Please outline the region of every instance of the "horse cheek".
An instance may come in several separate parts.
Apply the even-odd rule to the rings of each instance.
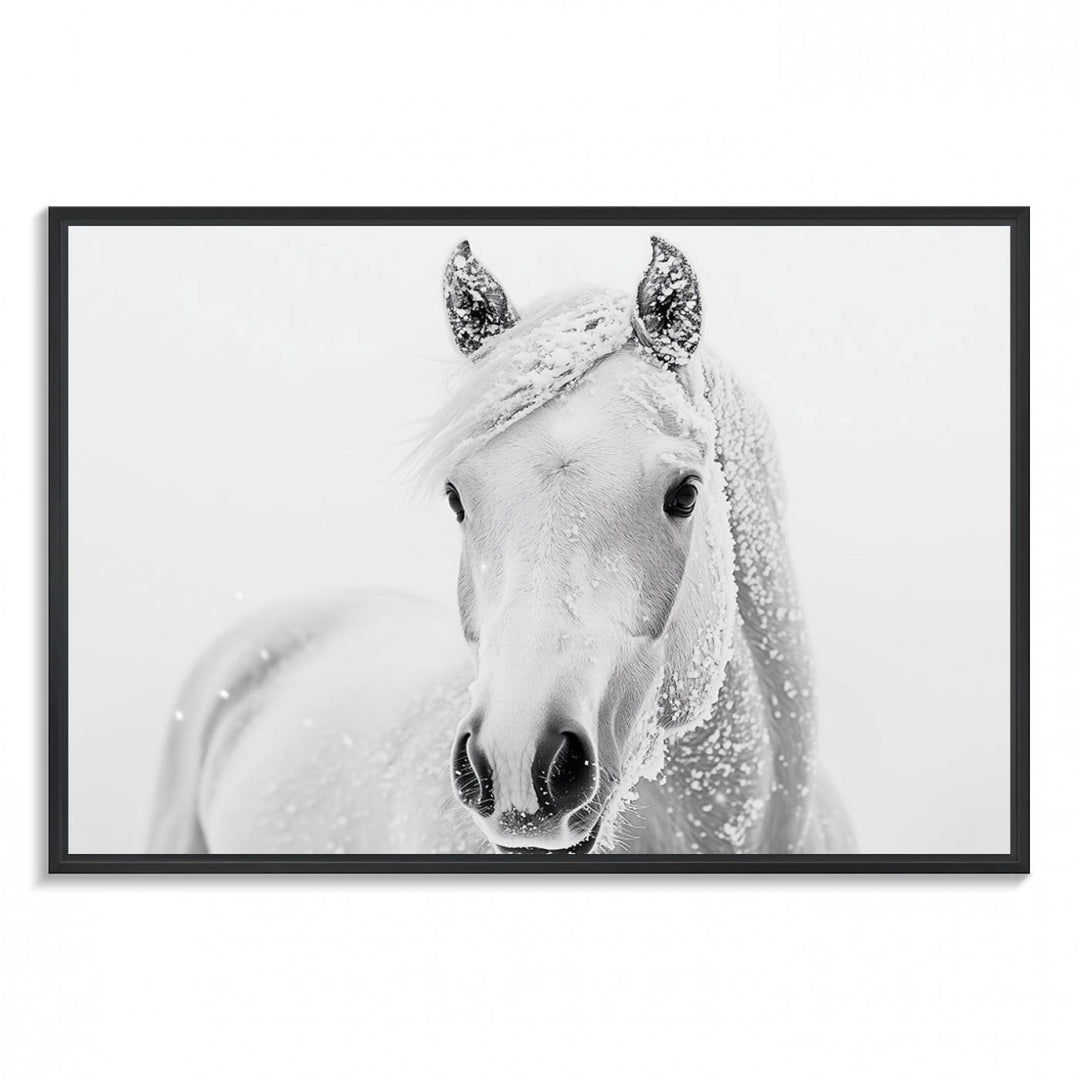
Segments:
[[[459,568],[457,592],[458,597],[459,615],[464,636],[467,642],[475,645],[478,641],[478,633],[476,615],[476,589],[471,569],[467,555],[463,552]]]
[[[655,641],[661,638],[667,630],[675,605],[686,569],[687,551],[684,545],[661,547],[657,546],[651,551],[645,566],[638,613],[639,623],[639,632]]]

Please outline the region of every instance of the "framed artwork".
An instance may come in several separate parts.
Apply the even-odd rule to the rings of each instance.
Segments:
[[[50,615],[49,864],[51,872],[1028,872],[1028,210],[1024,208],[56,208],[50,211]]]

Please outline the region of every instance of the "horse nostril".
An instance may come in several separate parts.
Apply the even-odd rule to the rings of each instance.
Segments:
[[[454,786],[459,799],[467,807],[484,816],[490,816],[494,810],[492,771],[487,758],[471,738],[472,732],[466,731],[456,741],[452,758],[452,767]]]
[[[568,813],[586,803],[595,791],[598,778],[596,755],[587,736],[577,731],[564,729],[550,732],[539,744],[533,768],[534,786],[541,808],[554,812]]]

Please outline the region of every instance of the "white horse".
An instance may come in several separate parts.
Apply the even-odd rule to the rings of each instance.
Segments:
[[[446,268],[444,291],[452,332],[471,364],[418,450],[417,474],[442,486],[461,530],[460,623],[422,600],[387,592],[363,592],[272,610],[232,630],[199,663],[177,702],[162,769],[149,850],[159,853],[799,853],[853,850],[845,815],[816,763],[814,710],[803,622],[784,549],[780,483],[764,413],[711,353],[698,348],[702,310],[696,277],[679,250],[654,237],[652,261],[634,297],[595,290],[560,297],[520,319],[498,283],[462,243]]]

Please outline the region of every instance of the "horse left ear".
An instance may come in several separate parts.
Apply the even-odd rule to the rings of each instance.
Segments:
[[[687,259],[677,248],[654,235],[651,239],[653,250],[652,259],[638,287],[636,312],[632,316],[634,332],[639,342],[667,366],[677,368],[688,363],[699,343],[702,318],[700,292],[696,276]]]
[[[451,330],[458,346],[466,356],[470,356],[490,338],[514,325],[518,320],[518,315],[503,288],[491,273],[472,254],[468,241],[462,241],[454,250],[444,271],[443,294]]]

